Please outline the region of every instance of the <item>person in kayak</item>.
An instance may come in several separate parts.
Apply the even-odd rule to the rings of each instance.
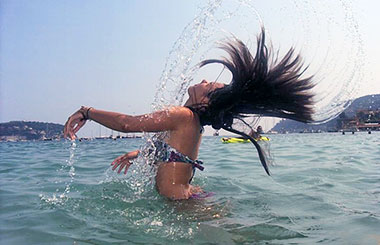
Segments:
[[[313,95],[311,91],[314,85],[311,77],[302,78],[302,74],[305,70],[299,55],[294,55],[294,49],[290,49],[281,60],[273,57],[272,53],[265,44],[265,32],[263,28],[257,39],[256,53],[254,57],[242,41],[236,39],[223,44],[221,48],[228,53],[229,58],[206,60],[200,63],[200,67],[214,63],[219,63],[225,66],[232,74],[232,81],[228,84],[204,80],[188,88],[189,97],[183,106],[173,106],[166,109],[148,114],[136,116],[102,110],[83,106],[67,119],[64,129],[64,136],[74,140],[78,131],[88,120],[92,120],[108,128],[125,133],[136,132],[167,132],[166,137],[159,140],[155,151],[157,167],[156,180],[156,186],[159,193],[171,199],[187,199],[201,190],[189,184],[196,168],[204,170],[200,162],[197,158],[204,125],[210,125],[215,129],[223,129],[251,139],[258,152],[260,160],[267,174],[270,175],[263,150],[257,142],[248,135],[233,128],[233,123],[235,119],[243,121],[247,115],[255,115],[287,118],[302,122],[312,122],[313,106]],[[123,155],[115,159],[112,164],[114,169],[126,173],[133,160],[141,152],[137,150]]]

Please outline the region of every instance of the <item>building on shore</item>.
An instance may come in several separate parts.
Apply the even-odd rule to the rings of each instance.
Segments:
[[[341,131],[380,131],[380,110],[358,110],[357,109],[356,114],[353,118],[347,118],[343,112],[339,117],[338,124],[338,129],[339,127]]]

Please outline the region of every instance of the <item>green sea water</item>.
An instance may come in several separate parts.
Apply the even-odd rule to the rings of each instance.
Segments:
[[[135,149],[144,143],[143,139],[98,140],[77,142],[64,141],[0,143],[0,244],[317,244],[380,244],[380,132],[364,133],[342,135],[337,133],[323,134],[305,134],[271,135],[270,147],[275,163],[271,168],[272,177],[268,177],[260,164],[256,151],[252,144],[222,144],[219,137],[204,137],[198,157],[206,163],[204,172],[197,171],[192,184],[199,185],[206,191],[215,192],[214,196],[201,200],[171,201],[158,195],[154,187],[154,171],[141,160],[134,164],[127,175],[116,175],[109,166],[113,159],[124,152]]]

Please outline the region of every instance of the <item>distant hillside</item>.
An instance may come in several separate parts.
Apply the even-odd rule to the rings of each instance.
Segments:
[[[57,139],[63,137],[63,130],[64,126],[60,124],[40,122],[16,121],[13,121],[5,123],[0,123],[0,141],[8,141],[31,140]]]
[[[326,131],[324,132],[331,131],[337,131],[339,128],[343,117],[344,118],[354,118],[358,110],[380,110],[380,93],[375,95],[370,95],[362,97],[355,99],[349,107],[341,113],[341,115],[334,119],[329,121],[329,122],[318,125],[310,125],[302,123],[287,119],[281,121],[275,125],[272,129],[272,131],[283,132],[309,132]]]

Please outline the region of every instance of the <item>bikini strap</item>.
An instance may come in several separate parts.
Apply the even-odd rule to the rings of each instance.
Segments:
[[[204,163],[200,160],[195,160],[194,163],[191,164],[196,168],[197,168],[201,171],[205,170],[204,169],[204,167],[200,165]]]

